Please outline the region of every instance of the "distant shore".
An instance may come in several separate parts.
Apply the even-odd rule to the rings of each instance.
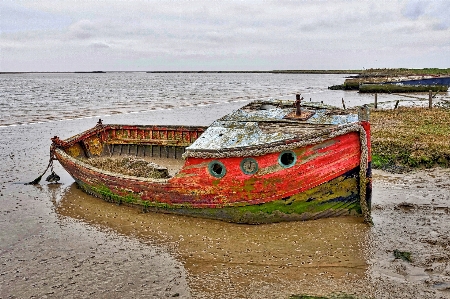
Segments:
[[[328,70],[318,69],[282,70],[246,70],[242,71],[232,70],[222,70],[218,71],[198,70],[183,71],[181,70],[171,71],[167,70],[151,71],[104,71],[100,70],[92,71],[45,71],[39,72],[35,71],[29,72],[0,72],[0,74],[12,74],[35,73],[133,73],[137,72],[146,73],[185,73],[189,74],[196,73],[254,73],[258,74],[262,73],[273,74],[344,74],[355,75],[355,79],[358,80],[370,78],[380,78],[388,76],[411,76],[418,75],[422,76],[426,75],[437,76],[450,76],[450,68],[426,68],[420,69],[398,68],[379,68],[377,69],[326,69]]]
[[[137,72],[148,73],[210,73],[252,73],[285,74],[361,74],[363,70],[279,70],[257,71],[251,71],[253,70],[245,71],[226,71],[228,70],[220,71],[205,71],[201,70],[199,71],[84,71],[62,72],[4,72],[0,72],[0,74],[15,74],[38,73],[58,73],[56,74],[65,73],[95,73],[93,74],[102,73],[133,73]]]

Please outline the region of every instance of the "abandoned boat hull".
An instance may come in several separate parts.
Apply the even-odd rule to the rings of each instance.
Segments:
[[[239,223],[262,223],[313,219],[346,215],[361,215],[368,212],[371,201],[370,140],[370,126],[367,120],[345,126],[333,127],[323,131],[320,137],[286,139],[269,144],[262,152],[260,147],[240,147],[238,151],[189,151],[189,146],[201,136],[205,128],[104,125],[100,123],[94,128],[64,141],[53,138],[52,152],[54,156],[84,191],[111,202],[140,206],[145,210],[217,219]],[[183,152],[185,163],[174,176],[158,179],[132,176],[104,170],[85,163],[90,157],[131,155],[141,157],[161,156],[180,159]]]
[[[54,151],[56,158],[86,192],[112,202],[138,205],[147,210],[217,219],[240,223],[262,223],[283,221],[304,220],[345,215],[360,215],[361,211],[359,190],[360,178],[360,146],[358,133],[353,132],[320,143],[292,150],[296,158],[294,163],[288,167],[279,163],[280,152],[250,158],[255,160],[259,170],[253,175],[245,174],[240,167],[242,161],[250,157],[236,157],[217,159],[188,158],[179,174],[170,179],[154,180],[117,174],[101,170],[81,162],[60,149]],[[220,179],[209,174],[209,164],[220,162],[228,173]],[[371,182],[369,179],[366,183],[366,202],[370,207]],[[371,177],[369,164],[366,173],[367,179]]]
[[[100,187],[96,187],[87,184],[82,181],[75,179],[78,185],[87,193],[106,201],[121,204],[136,206],[147,212],[156,212],[221,220],[229,222],[248,224],[258,224],[291,221],[303,221],[323,218],[345,216],[361,216],[362,212],[358,193],[352,192],[349,188],[353,189],[358,188],[359,180],[358,178],[359,168],[355,169],[347,173],[321,185],[298,194],[277,200],[255,205],[247,205],[225,206],[221,208],[194,208],[188,205],[174,204],[175,205],[164,204],[147,201],[137,201],[129,197],[111,193],[110,190]],[[367,202],[370,206],[371,184],[367,182]]]

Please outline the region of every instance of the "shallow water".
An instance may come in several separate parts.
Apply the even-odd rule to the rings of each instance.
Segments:
[[[342,84],[345,79],[345,75],[265,74],[165,74],[131,73],[79,74],[68,73],[46,74],[27,73],[29,74],[0,74],[0,126],[53,121],[57,120],[140,112],[151,110],[171,109],[179,107],[188,107],[267,98],[290,99],[295,100],[295,93],[301,93],[305,101],[322,101],[327,104],[342,107],[342,98],[348,107],[373,102],[373,95],[328,90],[328,86]],[[382,102],[388,98],[379,94],[378,102]],[[391,100],[397,96],[390,96]]]
[[[398,175],[375,171],[374,178],[373,213],[374,227],[368,227],[358,218],[343,218],[253,226],[231,224],[217,221],[153,213],[142,214],[139,210],[107,203],[87,195],[77,189],[71,177],[57,164],[54,169],[61,177],[61,184],[22,185],[36,178],[47,166],[50,137],[56,135],[66,138],[94,126],[97,120],[93,118],[47,122],[48,118],[44,116],[45,123],[0,127],[0,168],[0,298],[122,298],[162,298],[176,296],[183,298],[287,298],[292,294],[306,293],[322,295],[340,291],[375,298],[450,298],[450,273],[449,254],[450,218],[449,213],[450,171],[441,169]],[[188,124],[205,125],[245,103],[224,99],[225,102],[204,107],[198,105],[170,110],[158,110],[131,114],[121,113],[102,117],[105,123],[131,123]],[[412,252],[412,263],[395,259],[392,252],[396,250]],[[68,116],[75,115],[76,107],[67,107]]]

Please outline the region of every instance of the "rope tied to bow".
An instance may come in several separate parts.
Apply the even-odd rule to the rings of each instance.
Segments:
[[[50,155],[49,162],[45,170],[42,174],[32,181],[24,184],[27,185],[35,185],[39,184],[42,178],[48,170],[50,167],[51,171],[51,173],[48,177],[47,175],[46,181],[52,183],[57,183],[60,179],[59,175],[56,174],[53,168],[53,162],[56,158],[54,156],[54,150],[52,147],[50,150]]]

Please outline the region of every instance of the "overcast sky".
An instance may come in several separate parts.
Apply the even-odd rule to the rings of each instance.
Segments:
[[[450,0],[406,1],[369,0],[325,1],[267,1],[245,0],[235,1],[217,0],[199,1],[107,0],[13,0],[0,0],[0,71],[96,71],[211,70],[335,69],[353,69],[395,67],[418,68],[433,67],[450,68]]]

